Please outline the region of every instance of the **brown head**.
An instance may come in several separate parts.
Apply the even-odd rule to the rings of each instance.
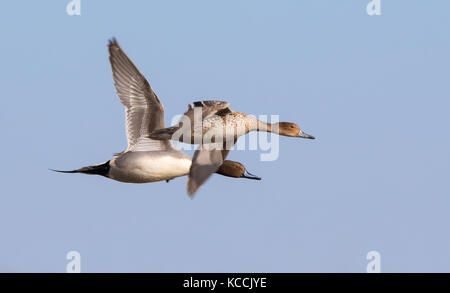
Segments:
[[[273,133],[277,133],[280,135],[292,137],[298,137],[310,139],[315,139],[315,137],[311,135],[304,133],[297,124],[289,122],[280,122],[278,123],[274,123],[271,128]]]
[[[262,179],[248,172],[244,166],[244,165],[238,162],[227,160],[226,159],[216,172],[217,173],[225,176],[237,178],[244,178],[257,180],[261,180]]]

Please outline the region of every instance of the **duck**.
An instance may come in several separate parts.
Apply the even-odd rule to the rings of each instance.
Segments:
[[[188,105],[188,109],[182,116],[178,124],[171,127],[158,129],[152,132],[149,137],[156,140],[166,141],[173,140],[191,144],[198,144],[199,146],[194,153],[193,160],[188,181],[188,194],[194,194],[201,185],[214,173],[215,173],[228,155],[230,150],[236,142],[238,138],[252,131],[261,131],[273,133],[283,136],[310,139],[315,139],[315,137],[304,132],[297,124],[290,122],[267,123],[262,121],[251,115],[235,111],[230,109],[230,102],[211,100],[194,102]]]
[[[125,151],[115,154],[113,158],[101,164],[88,166],[68,171],[50,169],[54,171],[64,173],[78,173],[103,176],[120,182],[131,183],[144,183],[166,181],[179,177],[189,175],[192,163],[192,158],[180,150],[175,148],[170,140],[156,140],[149,137],[152,132],[165,127],[164,116],[164,107],[147,80],[119,45],[114,37],[108,42],[109,58],[113,75],[114,85],[120,101],[125,108],[125,119],[127,142],[128,146]],[[226,160],[214,172],[229,177],[261,180],[261,178],[249,173],[243,164],[234,161]]]
[[[225,160],[216,172],[216,173],[227,177],[238,178],[243,178],[255,180],[261,180],[261,178],[255,175],[250,173],[243,164],[238,162],[229,160]],[[50,169],[50,170],[61,173],[78,173],[92,175],[100,175],[112,179],[119,181],[123,181],[110,177],[109,171],[111,167],[111,161],[109,160],[104,163],[97,165],[88,166],[73,170],[60,170]],[[170,177],[164,180],[168,182],[177,177]],[[141,182],[135,182],[125,181],[131,183],[147,183],[147,181]],[[187,176],[189,172],[185,172]],[[155,182],[153,181],[148,181],[149,182]]]
[[[262,131],[274,133],[284,136],[311,139],[315,139],[315,137],[302,131],[302,130],[297,124],[290,122],[267,123],[262,121],[251,115],[231,110],[230,103],[223,101],[199,101],[188,104],[188,109],[182,116],[178,125],[153,131],[149,137],[156,140],[174,140],[190,144],[211,143],[220,142],[227,139],[237,140],[241,136],[253,131]],[[209,136],[210,140],[205,143],[205,136]]]

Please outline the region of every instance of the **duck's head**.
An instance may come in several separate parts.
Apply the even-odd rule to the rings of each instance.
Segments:
[[[297,124],[289,122],[278,122],[280,123],[275,123],[272,125],[272,129],[276,129],[277,130],[273,132],[279,133],[277,134],[290,137],[298,137],[310,139],[315,139],[315,137],[311,135],[304,133]]]
[[[221,166],[219,168],[216,173],[226,176],[230,177],[239,178],[244,178],[257,180],[261,180],[261,178],[254,175],[248,172],[244,166],[244,165],[238,162],[233,161],[229,160],[225,160]]]

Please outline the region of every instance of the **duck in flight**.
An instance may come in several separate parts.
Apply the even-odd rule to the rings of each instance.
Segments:
[[[222,164],[239,137],[253,131],[262,131],[274,133],[284,136],[311,139],[315,139],[315,137],[302,131],[298,125],[292,122],[266,123],[255,118],[254,116],[231,110],[229,102],[219,101],[202,101],[193,103],[188,106],[188,110],[184,114],[177,125],[169,128],[161,128],[152,132],[150,138],[163,141],[174,140],[192,144],[199,144],[199,148],[195,151],[188,181],[188,194],[194,194],[197,190]]]
[[[109,55],[109,60],[112,68],[114,84],[121,103],[125,106],[125,120],[128,145],[127,150],[117,154],[110,160],[102,164],[84,167],[76,170],[68,171],[52,170],[64,173],[79,173],[101,175],[117,181],[131,183],[140,183],[155,182],[165,180],[167,181],[177,177],[189,175],[192,163],[192,159],[185,153],[175,148],[170,140],[156,140],[149,137],[151,133],[165,127],[164,118],[164,109],[162,104],[146,79],[121,48],[116,40],[112,39],[108,43]],[[227,160],[213,172],[229,177],[253,179],[260,180],[260,178],[249,173],[241,163]]]

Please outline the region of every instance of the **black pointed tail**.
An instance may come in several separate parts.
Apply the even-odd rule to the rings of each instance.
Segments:
[[[107,176],[110,168],[110,161],[108,161],[104,163],[99,165],[89,166],[74,170],[70,170],[68,171],[49,169],[56,172],[65,173],[79,173],[95,175]]]

